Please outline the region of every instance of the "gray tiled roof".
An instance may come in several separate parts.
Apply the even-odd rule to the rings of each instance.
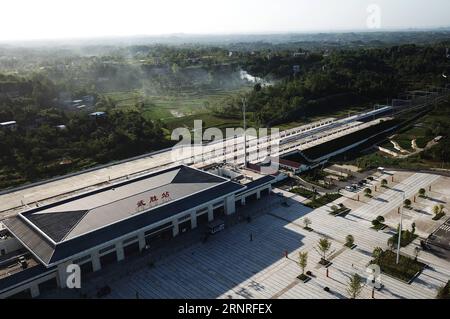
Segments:
[[[57,205],[53,205],[32,210],[23,214],[25,218],[36,226],[55,242],[71,239],[102,227],[131,217],[151,207],[155,208],[170,201],[176,201],[182,198],[218,185],[227,182],[226,179],[185,166],[178,166],[161,172],[150,174],[143,178],[136,179],[131,182],[119,184],[104,189],[99,192],[92,192],[68,201],[61,202]],[[137,204],[142,201],[146,204],[139,208]],[[150,203],[150,198],[156,196],[156,201]],[[166,193],[169,197],[162,197]]]
[[[30,250],[37,256],[45,263],[49,263],[54,251],[55,246],[47,239],[41,234],[34,229],[29,225],[18,215],[7,219],[3,221],[4,224],[13,235],[17,238]]]
[[[176,167],[94,191],[20,214],[5,221],[5,226],[18,238],[42,261],[48,265],[119,237],[210,201],[216,198],[242,190],[246,187],[226,179],[185,166]],[[160,183],[166,183],[164,190],[169,189],[172,197],[170,201],[146,211],[136,211],[136,200],[147,197],[155,191],[162,191]],[[114,194],[120,195],[119,199],[95,207],[96,202],[104,202],[100,197],[105,194],[110,201]],[[77,206],[73,203],[78,202],[83,210],[74,210]],[[39,230],[52,239],[54,243],[39,232]],[[71,208],[66,212],[64,208]]]
[[[30,214],[27,218],[35,225],[50,237],[56,242],[62,241],[72,230],[78,224],[82,221],[85,216],[89,211],[87,210],[81,210],[77,211],[58,212],[50,213],[40,213]]]

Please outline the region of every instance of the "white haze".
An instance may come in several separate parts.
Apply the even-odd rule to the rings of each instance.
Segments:
[[[0,7],[0,40],[53,39],[85,38],[111,36],[154,35],[181,33],[193,34],[264,33],[354,30],[362,30],[366,28],[367,6],[372,3],[378,4],[382,10],[381,23],[382,29],[395,28],[423,28],[449,26],[450,1],[446,0],[278,0],[229,0],[225,1],[209,0],[80,0],[2,0]]]

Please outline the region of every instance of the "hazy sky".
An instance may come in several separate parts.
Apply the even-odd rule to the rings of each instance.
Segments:
[[[0,40],[44,39],[134,35],[149,35],[179,33],[209,34],[214,33],[252,33],[300,31],[334,31],[354,29],[367,29],[368,14],[367,9],[370,4],[377,4],[381,10],[380,20],[381,28],[416,28],[450,26],[450,0],[444,0],[224,0],[39,0],[2,0],[0,7]]]

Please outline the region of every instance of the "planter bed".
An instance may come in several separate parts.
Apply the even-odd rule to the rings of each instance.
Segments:
[[[292,193],[299,195],[308,199],[310,199],[314,197],[314,195],[318,195],[317,194],[310,190],[303,188],[299,187],[295,187],[290,190],[291,194]]]
[[[387,228],[387,225],[381,223],[376,226],[369,227],[372,229],[377,230],[375,231],[383,230]]]
[[[431,219],[436,220],[434,221],[441,219],[444,215],[445,217],[445,212],[441,212],[437,214]]]
[[[343,217],[347,215],[351,210],[350,208],[344,207],[343,208],[339,208],[338,210],[330,212],[330,215],[332,215],[336,217]]]
[[[426,264],[422,263],[411,258],[406,256],[400,255],[399,265],[396,264],[396,253],[392,251],[388,250],[382,253],[378,261],[373,260],[369,263],[379,265],[382,273],[405,282],[409,284],[421,273],[426,266]]]
[[[337,199],[341,197],[343,195],[336,193],[329,193],[322,196],[312,200],[308,203],[304,205],[306,206],[314,209],[325,205],[332,202]]]
[[[325,267],[326,268],[327,268],[332,265],[332,262],[325,260],[321,259],[319,262],[319,265],[321,265]]]
[[[418,238],[418,235],[410,233],[411,234],[410,238],[404,238],[403,235],[400,241],[400,245],[401,247],[405,247],[408,245],[417,238]],[[396,246],[398,241],[398,236],[399,235],[395,234],[391,237],[394,241],[394,242]],[[404,229],[403,231],[402,229],[402,236],[405,232]]]
[[[298,279],[303,282],[305,283],[309,281],[310,280],[312,279],[308,276],[304,274],[300,274],[302,275],[297,276],[297,280]]]

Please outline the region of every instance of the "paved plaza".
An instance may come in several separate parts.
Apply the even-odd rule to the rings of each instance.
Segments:
[[[392,228],[382,231],[370,230],[371,222],[378,215],[385,216],[387,225],[394,227],[399,223],[397,208],[402,202],[402,190],[409,199],[422,187],[428,189],[431,184],[431,191],[427,192],[429,199],[417,199],[412,210],[405,212],[404,227],[408,228],[415,220],[418,234],[422,236],[440,227],[448,216],[439,221],[432,221],[431,208],[437,202],[444,202],[447,213],[450,196],[450,178],[427,174],[400,172],[389,172],[372,182],[372,188],[379,185],[371,200],[359,193],[360,201],[356,201],[358,194],[346,193],[334,203],[312,210],[300,204],[305,199],[286,192],[288,206],[280,204],[278,196],[271,196],[274,206],[249,222],[239,223],[212,237],[205,243],[199,242],[157,261],[153,267],[144,266],[118,279],[101,278],[113,289],[107,298],[191,298],[347,298],[348,277],[355,273],[364,274],[374,247],[387,248],[387,240],[393,233]],[[375,298],[435,298],[436,290],[450,279],[450,262],[422,250],[418,259],[429,266],[410,284],[382,275],[383,288],[375,293]],[[329,277],[326,277],[326,268],[318,264],[320,257],[314,248],[322,236],[331,239],[333,253],[330,259]],[[301,272],[296,260],[300,251],[309,253],[307,269],[314,275],[306,284],[296,278]],[[353,209],[346,217],[335,217],[329,214],[331,205],[341,202]],[[415,247],[420,246],[418,238],[402,250],[402,254],[413,256]],[[353,234],[357,248],[349,249],[343,245],[347,234]],[[372,288],[366,285],[358,298],[371,298]],[[302,220],[306,216],[311,220],[313,231],[305,231]],[[85,291],[94,290],[99,281],[93,280],[85,284]],[[381,178],[389,179],[389,188],[379,188]],[[324,291],[323,287],[329,287],[329,292]],[[288,259],[283,255],[288,251]]]

